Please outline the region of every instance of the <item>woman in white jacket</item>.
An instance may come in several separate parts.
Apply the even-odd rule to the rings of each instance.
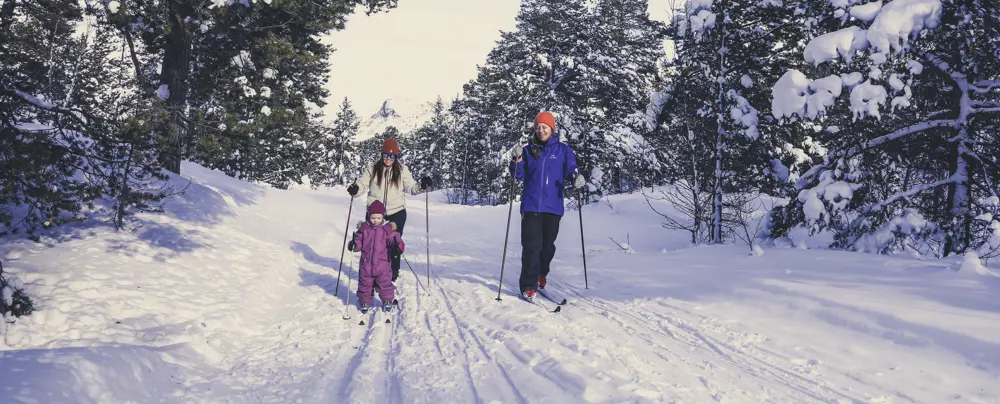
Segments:
[[[398,143],[390,138],[383,142],[381,159],[366,168],[363,172],[361,177],[347,188],[349,194],[353,197],[360,193],[367,194],[366,206],[370,206],[376,200],[382,201],[386,209],[385,221],[395,223],[397,227],[397,231],[402,237],[406,218],[406,202],[405,193],[417,195],[427,190],[431,185],[431,179],[426,176],[422,178],[420,184],[417,184],[408,168],[398,161],[399,153]],[[394,255],[391,257],[392,271],[392,281],[395,282],[398,277],[400,265],[400,256]]]

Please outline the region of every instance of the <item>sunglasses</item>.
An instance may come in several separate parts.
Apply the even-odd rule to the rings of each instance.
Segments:
[[[382,153],[382,158],[385,159],[395,159],[397,158],[397,154],[394,154]]]

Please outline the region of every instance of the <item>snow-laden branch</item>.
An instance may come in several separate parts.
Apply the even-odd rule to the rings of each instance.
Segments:
[[[972,101],[972,106],[975,107],[1000,107],[1000,102],[996,101]],[[976,109],[972,112],[978,112],[979,108],[974,108]]]
[[[930,129],[941,127],[951,127],[953,128],[957,126],[954,120],[936,120],[932,121],[927,121],[905,127],[888,134],[875,138],[863,143],[862,145],[828,155],[823,163],[813,166],[798,178],[798,182],[800,187],[839,159],[852,157],[864,151],[903,137]]]
[[[946,62],[937,55],[931,52],[925,51],[918,51],[917,53],[933,65],[939,70],[943,72],[957,82],[967,81],[967,76],[963,73],[956,71]]]
[[[953,175],[945,179],[922,185],[909,189],[909,190],[897,193],[886,199],[877,203],[864,207],[860,212],[867,214],[878,212],[895,202],[901,199],[910,197],[922,192],[958,181],[957,175]]]
[[[971,84],[974,90],[978,92],[987,92],[995,88],[1000,87],[1000,80],[981,80]]]
[[[4,82],[0,82],[2,88],[16,95],[26,102],[33,105],[38,108],[49,111],[69,116],[85,127],[88,124],[86,115],[81,111],[73,109],[62,108],[43,101],[34,96],[9,86]]]
[[[935,120],[933,121],[927,121],[905,127],[888,134],[870,140],[857,147],[849,149],[848,151],[844,152],[842,156],[852,156],[862,151],[875,147],[911,134],[938,127],[956,127],[955,120]]]

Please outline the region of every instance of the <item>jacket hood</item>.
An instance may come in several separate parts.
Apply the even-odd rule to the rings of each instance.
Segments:
[[[388,228],[392,231],[397,231],[397,225],[393,222],[389,221],[385,221],[382,225],[377,227],[372,225],[366,221],[359,221],[357,225],[357,229],[361,231],[364,227],[375,228],[384,228],[382,229]]]

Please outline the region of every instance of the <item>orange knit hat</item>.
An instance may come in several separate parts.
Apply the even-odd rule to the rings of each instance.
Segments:
[[[553,115],[549,112],[546,111],[539,113],[535,119],[534,124],[543,123],[547,125],[551,128],[554,133],[556,129],[555,119]]]
[[[399,154],[399,146],[395,139],[389,138],[384,141],[382,147],[382,153],[394,154],[398,156]]]

